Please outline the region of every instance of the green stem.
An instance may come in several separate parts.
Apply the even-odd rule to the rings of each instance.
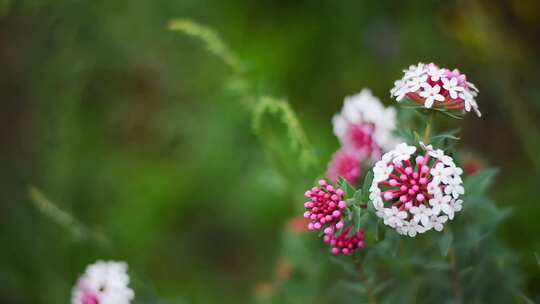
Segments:
[[[424,132],[423,141],[425,144],[429,144],[430,141],[432,128],[433,122],[434,117],[436,112],[434,111],[430,111],[430,112],[428,115],[425,131]]]
[[[377,299],[371,285],[369,284],[367,275],[366,275],[360,262],[357,262],[357,267],[360,278],[361,281],[366,289],[367,294],[369,303],[372,304],[378,304]]]
[[[460,277],[459,274],[455,251],[453,247],[452,247],[449,252],[449,256],[450,262],[452,269],[452,282],[454,294],[456,302],[456,303],[460,304],[463,303],[463,294]]]

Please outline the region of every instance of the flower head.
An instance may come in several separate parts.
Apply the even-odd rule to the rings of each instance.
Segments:
[[[111,262],[97,261],[96,263],[88,266],[84,274],[79,278],[78,282],[74,288],[72,294],[72,304],[129,304],[134,297],[134,291],[128,287],[129,277],[127,273],[127,264],[123,262]]]
[[[419,154],[416,147],[407,145],[403,143],[384,155],[374,168],[374,178],[370,190],[370,198],[378,216],[382,218],[385,224],[396,229],[399,233],[413,237],[418,233],[422,233],[434,228],[438,231],[442,230],[442,226],[448,219],[452,220],[455,212],[460,211],[462,202],[459,198],[464,192],[461,178],[462,170],[455,165],[452,158],[444,154],[443,150],[435,150],[430,146],[421,145],[425,151]]]
[[[339,188],[335,188],[324,180],[319,180],[319,186],[306,191],[305,196],[311,200],[307,202],[303,205],[307,210],[304,214],[305,218],[310,219],[310,223],[308,225],[308,230],[319,230],[326,225],[335,226],[339,229],[343,228],[342,213],[342,209],[346,208],[346,204],[344,200],[344,191]]]
[[[341,112],[333,117],[333,124],[334,132],[344,149],[356,154],[359,160],[376,160],[382,152],[392,148],[396,142],[393,132],[396,127],[396,114],[395,109],[391,107],[385,108],[378,98],[374,97],[369,89],[363,89],[359,94],[346,97]]]
[[[420,64],[410,66],[408,70],[404,70],[404,75],[402,79],[395,82],[394,87],[391,91],[391,96],[395,98],[399,102],[406,97],[415,102],[423,105],[427,108],[437,107],[449,110],[455,110],[464,112],[468,112],[472,109],[480,118],[481,114],[475,99],[478,93],[478,89],[471,83],[467,81],[466,75],[461,73],[458,69],[451,70],[439,67],[433,63],[428,64],[418,63]]]
[[[364,230],[361,230],[357,233],[351,236],[347,237],[347,236],[353,227],[349,226],[336,236],[333,230],[335,229],[330,229],[326,230],[323,239],[323,241],[331,246],[331,250],[334,255],[340,255],[338,254],[348,255],[353,253],[359,249],[363,249],[365,246],[364,240],[365,236]]]
[[[337,182],[339,177],[341,177],[351,184],[356,184],[361,174],[360,162],[354,153],[341,149],[336,152],[333,156],[328,166],[327,172],[327,176],[333,183]]]

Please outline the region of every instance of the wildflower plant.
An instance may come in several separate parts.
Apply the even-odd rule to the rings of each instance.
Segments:
[[[355,96],[345,98],[343,109],[332,120],[334,132],[341,146],[329,162],[326,174],[330,181],[324,180],[307,192],[304,217],[309,220],[308,229],[318,231],[326,255],[347,256],[328,259],[342,271],[342,276],[328,293],[332,301],[382,303],[432,302],[465,303],[510,302],[522,296],[519,292],[520,278],[513,266],[509,251],[493,234],[493,230],[509,214],[508,210],[499,210],[487,196],[488,187],[497,171],[492,169],[477,170],[471,175],[465,174],[460,163],[462,153],[455,147],[459,140],[456,130],[439,130],[433,125],[440,119],[464,118],[464,114],[472,111],[481,116],[476,99],[479,91],[461,71],[441,68],[435,64],[419,63],[404,71],[404,77],[396,82],[390,93],[405,111],[415,110],[421,118],[419,124],[403,115],[404,119],[398,120],[394,107],[387,108],[365,88]],[[506,282],[503,287],[492,290],[502,281]],[[335,267],[323,273],[333,272],[337,276]],[[284,293],[275,298],[287,299]]]
[[[461,168],[461,152],[453,147],[459,139],[454,131],[438,130],[434,125],[437,119],[460,118],[472,111],[481,116],[476,99],[479,91],[461,71],[442,68],[434,64],[419,63],[406,69],[402,78],[396,81],[389,93],[404,111],[414,110],[422,117],[420,126],[405,115],[400,116],[394,107],[387,107],[367,89],[345,99],[342,109],[328,124],[328,130],[332,128],[340,145],[326,167],[326,178],[321,178],[305,192],[303,205],[297,200],[298,217],[290,221],[284,239],[279,274],[273,284],[264,284],[258,289],[264,303],[492,303],[507,303],[527,298],[520,293],[521,277],[515,268],[511,252],[493,233],[510,212],[496,207],[489,197],[489,189],[497,170],[479,166],[469,176]],[[318,164],[317,158],[297,115],[286,100],[256,93],[256,85],[251,81],[243,63],[212,30],[189,20],[173,20],[168,28],[199,39],[231,69],[233,76],[229,84],[252,116],[253,130],[262,140],[261,131],[265,115],[276,118],[285,125],[291,151],[295,153],[302,173]],[[135,299],[125,262],[98,262],[88,267],[72,289],[72,303],[82,304],[132,303]],[[30,198],[41,212],[60,225],[70,230],[75,238],[93,241],[106,247],[111,243],[101,234],[87,227],[68,213],[56,207],[39,190],[31,188]],[[153,300],[139,303],[158,303],[157,296],[152,296]]]

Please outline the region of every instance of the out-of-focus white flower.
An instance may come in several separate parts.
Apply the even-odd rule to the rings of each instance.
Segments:
[[[454,213],[460,211],[462,207],[462,201],[458,199],[464,192],[460,175],[464,172],[455,166],[454,161],[441,150],[434,150],[432,146],[421,145],[425,150],[423,154],[418,154],[416,147],[405,144],[400,144],[393,150],[388,152],[374,167],[374,178],[370,190],[370,198],[378,216],[383,219],[384,224],[396,229],[401,234],[413,237],[419,233],[423,233],[433,228],[438,231],[443,230],[443,224],[449,219],[453,219]]]
[[[134,292],[129,286],[129,277],[127,273],[128,265],[124,262],[112,262],[99,261],[88,266],[85,272],[79,279],[72,292],[72,304],[128,304],[134,299]]]
[[[393,134],[396,128],[396,110],[392,107],[384,107],[378,98],[372,95],[370,89],[364,89],[356,95],[346,97],[341,112],[335,115],[332,120],[334,133],[338,137],[343,149],[356,154],[359,160],[377,160],[383,152],[389,150],[397,143],[397,138]]]
[[[417,65],[411,65],[404,73],[403,78],[398,80],[394,83],[394,87],[390,90],[391,96],[399,102],[406,98],[423,105],[427,108],[436,107],[452,111],[470,112],[472,109],[480,117],[481,115],[475,97],[477,96],[478,90],[475,85],[467,81],[466,76],[456,69],[452,70],[441,68],[434,63],[426,64],[420,63]]]

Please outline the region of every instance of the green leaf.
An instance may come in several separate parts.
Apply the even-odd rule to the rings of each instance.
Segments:
[[[453,135],[458,133],[460,129],[453,129],[455,130],[448,131],[432,137],[432,143],[436,146],[444,146],[445,141],[456,141],[460,140],[460,138]]]
[[[356,234],[360,229],[362,221],[362,210],[360,207],[354,206],[352,207],[353,217],[353,228],[347,235],[347,237],[350,237]]]
[[[415,140],[413,132],[411,130],[401,129],[397,132],[399,136],[399,137],[403,139],[406,143],[411,144],[415,144]]]
[[[354,193],[354,200],[356,204],[366,203],[363,199],[363,191],[361,188]]]
[[[373,179],[374,176],[372,170],[371,170],[367,172],[365,177],[362,189],[362,201],[367,203],[369,200],[369,190],[371,186]]]
[[[465,118],[464,117],[462,114],[458,114],[448,111],[439,111],[443,114],[448,116],[452,118],[459,119],[461,120]]]
[[[540,255],[539,254],[535,252],[535,257],[538,265],[540,268]]]
[[[355,192],[355,188],[347,182],[344,178],[340,177],[339,176],[337,184],[339,188],[341,188],[345,193],[345,197],[348,198],[353,197]]]
[[[374,238],[376,241],[379,241],[380,230],[379,229],[379,221],[377,219],[373,219],[375,222],[374,228],[373,232]]]
[[[442,255],[446,257],[447,256],[452,244],[453,240],[453,236],[451,232],[449,231],[445,232],[438,241],[438,244]]]
[[[469,176],[465,179],[464,184],[466,192],[466,195],[476,196],[480,196],[484,194],[491,184],[492,184],[495,177],[498,172],[498,169],[490,168],[491,169],[486,169],[476,173],[476,174]]]

